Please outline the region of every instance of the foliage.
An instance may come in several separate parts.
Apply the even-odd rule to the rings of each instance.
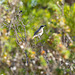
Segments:
[[[64,8],[64,12],[66,20],[66,24],[69,25],[70,29],[71,29],[71,33],[70,34],[72,37],[75,36],[74,32],[75,34],[75,29],[74,31],[75,27],[75,24],[74,26],[75,22],[75,16],[74,18],[75,12],[75,4],[74,4],[70,7],[69,5],[65,5]]]
[[[14,75],[12,74],[21,75],[32,75],[36,74],[41,75],[70,75],[68,74],[73,75],[75,74],[75,41],[71,41],[75,39],[75,38],[73,38],[75,35],[75,15],[75,4],[74,4],[71,6],[63,2],[64,0],[25,0],[4,0],[0,1],[0,40],[0,67],[0,74],[3,75]],[[39,38],[41,39],[37,38],[32,39],[35,31],[41,26],[39,25],[46,25],[45,29],[44,27],[44,32],[42,36]]]

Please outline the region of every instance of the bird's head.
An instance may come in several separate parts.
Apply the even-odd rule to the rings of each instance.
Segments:
[[[41,25],[40,28],[43,28],[47,25]]]

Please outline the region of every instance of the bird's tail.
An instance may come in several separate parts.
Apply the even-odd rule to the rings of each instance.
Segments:
[[[38,36],[36,35],[31,38],[33,39]]]
[[[34,39],[36,37],[34,36],[31,38]]]

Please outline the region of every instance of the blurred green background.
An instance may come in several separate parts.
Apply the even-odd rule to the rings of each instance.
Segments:
[[[74,75],[75,73],[75,5],[74,0],[0,0],[0,75],[56,75]],[[32,38],[34,34],[34,32],[42,25],[46,25],[45,29],[44,27],[44,32],[40,39],[38,37],[33,39]],[[68,34],[69,36],[66,35]],[[72,40],[74,41],[71,41]]]

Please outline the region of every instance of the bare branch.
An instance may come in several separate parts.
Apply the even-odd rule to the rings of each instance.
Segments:
[[[70,42],[73,43],[72,39],[71,38],[67,32],[66,35]]]

